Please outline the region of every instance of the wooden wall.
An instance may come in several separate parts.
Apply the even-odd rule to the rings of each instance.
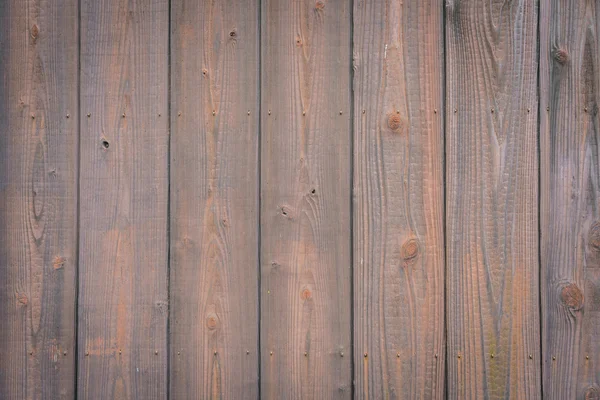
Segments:
[[[536,0],[0,0],[0,399],[540,399],[600,399],[600,4],[594,1]]]

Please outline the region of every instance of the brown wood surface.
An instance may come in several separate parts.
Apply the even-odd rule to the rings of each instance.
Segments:
[[[82,0],[81,5],[81,59],[80,224],[80,273],[78,349],[78,395],[86,399],[165,399],[167,395],[167,327],[168,305],[167,277],[168,148],[168,37],[169,13],[167,0]]]
[[[597,2],[573,2],[554,0],[542,0],[540,8],[540,90],[541,124],[540,128],[541,162],[541,224],[542,310],[544,399],[586,398],[591,399],[600,397],[600,174],[598,110],[600,75],[598,71],[600,59],[598,36],[600,32],[600,17]]]
[[[170,281],[171,295],[170,350],[171,362],[170,399],[256,399],[258,395],[259,360],[258,345],[258,238],[259,48],[259,1],[231,0],[220,2],[185,0],[172,3],[171,171],[171,248]]]
[[[261,395],[266,399],[301,398],[350,398],[352,391],[351,362],[351,210],[351,82],[350,78],[351,40],[351,2],[346,0],[318,1],[300,1],[264,0],[262,4],[261,63],[261,170]]]
[[[443,132],[443,6],[439,1],[359,0],[354,2],[354,341],[355,397],[361,399],[442,399],[444,395],[444,195],[443,178],[444,143]]]
[[[540,399],[540,344],[538,230],[538,156],[537,137],[538,115],[537,80],[537,5],[535,1],[492,2],[477,0],[446,1],[446,161],[447,307],[448,397],[453,399],[513,398],[518,399]]]
[[[75,306],[77,266],[77,70],[78,40],[77,1],[65,0],[59,4],[55,2],[10,0],[0,2],[0,399],[70,399],[74,397],[75,381]]]

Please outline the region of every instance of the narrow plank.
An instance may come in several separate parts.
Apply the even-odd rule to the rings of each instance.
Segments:
[[[33,0],[10,0],[0,2],[0,319],[0,399],[70,399],[74,397],[75,379],[75,327],[77,259],[77,163],[78,151],[77,128],[77,104],[78,12],[76,0],[66,0],[59,3]]]
[[[538,160],[537,131],[538,123],[537,50],[538,6],[536,1],[520,0],[510,2],[469,0],[455,0],[446,2],[446,75],[447,110],[446,114],[447,200],[446,207],[447,259],[447,344],[448,396],[452,399],[513,398],[541,398],[538,227]]]
[[[78,352],[78,396],[87,399],[165,399],[167,394],[167,329],[168,299],[167,287],[168,131],[168,0],[82,0],[81,5],[81,91],[80,236],[80,274]]]
[[[264,0],[262,4],[261,138],[261,395],[267,399],[300,398],[350,398],[352,390],[351,355],[351,179],[350,80],[351,6],[349,0],[303,1]]]
[[[259,1],[229,0],[221,2],[184,0],[172,3],[172,95],[171,114],[172,128],[171,151],[171,311],[170,340],[171,348],[170,399],[258,399],[259,354],[258,349],[258,172],[259,72]]]
[[[433,0],[379,0],[373,1],[359,0],[354,3],[354,313],[355,334],[354,375],[357,398],[444,399],[444,209],[443,166],[444,150],[443,127],[443,4]]]
[[[600,396],[600,176],[598,109],[600,76],[598,69],[600,60],[598,37],[600,33],[600,19],[597,2],[571,2],[555,0],[542,0],[541,5],[540,45],[541,169],[541,234],[543,342],[543,377],[544,399],[582,398],[590,399]]]

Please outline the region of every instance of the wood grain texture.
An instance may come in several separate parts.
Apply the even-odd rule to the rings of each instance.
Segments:
[[[311,0],[263,0],[262,7],[261,154],[261,396],[266,399],[301,398],[350,398],[352,390],[351,364],[352,360],[351,343],[351,159],[350,42],[351,4],[346,0],[317,1]]]
[[[259,1],[231,0],[220,2],[185,0],[172,3],[172,91],[171,118],[172,124],[171,157],[171,321],[170,329],[171,361],[170,399],[258,399],[259,356],[258,349],[258,201],[259,43]]]
[[[168,137],[168,23],[169,13],[167,0],[82,0],[81,5],[81,96],[80,231],[80,272],[78,353],[78,396],[88,399],[164,399],[167,395],[167,329],[168,299],[167,287]]]
[[[526,0],[511,1],[446,0],[446,50],[447,108],[446,119],[447,201],[446,205],[447,267],[448,396],[453,399],[512,398],[540,398],[540,342],[538,234],[538,156],[537,137],[538,115],[537,80],[537,2]]]
[[[437,1],[359,0],[354,2],[354,288],[355,399],[440,399],[444,398],[444,203],[443,170],[444,150],[443,127],[443,5]]]
[[[75,316],[77,252],[77,38],[77,1],[67,0],[61,2],[8,0],[0,2],[0,399],[70,399],[74,397],[75,379]]]
[[[600,60],[598,36],[600,32],[600,17],[597,2],[573,2],[554,0],[542,0],[540,8],[540,35],[541,177],[541,234],[544,398],[549,399],[581,398],[592,399],[600,396],[600,176],[598,109],[600,77],[599,70]]]

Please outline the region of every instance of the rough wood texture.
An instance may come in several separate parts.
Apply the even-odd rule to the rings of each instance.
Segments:
[[[165,399],[167,394],[167,274],[168,144],[168,0],[83,0],[81,4],[81,86],[80,243],[80,272],[78,362],[79,368],[78,395],[86,399]]]
[[[266,399],[299,398],[350,398],[352,390],[351,363],[351,221],[350,200],[351,196],[350,61],[351,4],[348,0],[316,1],[297,1],[264,0],[262,4],[262,74],[261,85],[262,119],[261,290],[261,395]]]
[[[75,379],[75,362],[74,358],[77,249],[77,39],[77,1],[67,0],[60,2],[9,0],[0,2],[0,399],[70,399],[74,397]]]
[[[444,200],[443,175],[443,7],[438,1],[359,0],[354,3],[354,305],[355,352],[354,357],[356,398],[442,399],[444,395],[444,263],[443,209]]]
[[[538,164],[537,132],[538,112],[537,85],[537,5],[535,1],[517,0],[511,2],[472,0],[446,0],[446,46],[447,111],[446,115],[447,197],[446,209],[447,257],[447,296],[448,394],[451,399],[515,398],[540,398],[540,347],[538,233]]]
[[[171,163],[171,311],[170,337],[171,375],[170,387],[171,399],[256,399],[258,395],[259,356],[258,349],[258,214],[259,28],[259,1],[231,0],[220,2],[185,0],[172,3],[172,101],[171,110],[172,132]]]
[[[600,23],[596,2],[573,2],[558,0],[542,0],[541,5],[540,45],[541,169],[541,245],[542,275],[543,355],[544,399],[586,398],[592,399],[600,397],[600,275],[600,194],[598,110],[600,75],[598,71],[600,59],[598,38]]]

